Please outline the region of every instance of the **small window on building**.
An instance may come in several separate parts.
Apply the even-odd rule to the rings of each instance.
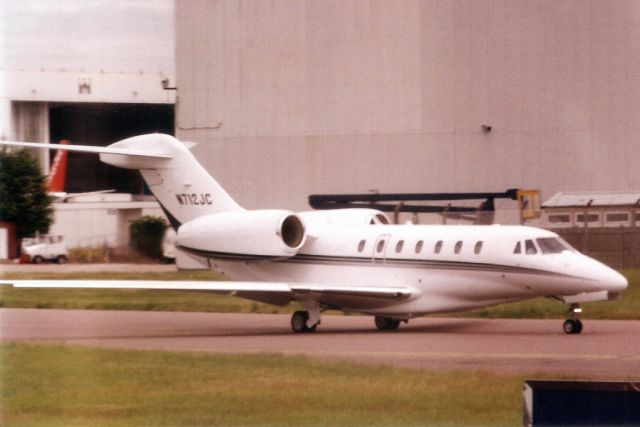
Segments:
[[[618,223],[622,222],[626,223],[629,222],[629,214],[627,213],[609,213],[607,214],[606,215],[606,221],[609,222],[618,222]]]
[[[399,253],[402,251],[404,243],[404,240],[399,240],[396,245],[396,252]]]
[[[481,241],[479,241],[475,244],[474,249],[474,253],[476,254],[480,254],[481,251],[483,246],[483,242]]]
[[[443,241],[439,241],[435,243],[434,251],[437,255],[438,254],[441,252],[443,244]]]
[[[538,251],[533,241],[531,240],[526,240],[525,243],[525,252],[528,256],[529,255],[537,254]]]
[[[376,251],[379,253],[381,253],[383,251],[385,244],[385,240],[380,240],[377,245]]]
[[[454,248],[454,252],[455,254],[459,254],[461,251],[463,244],[463,242],[461,241],[457,241]]]
[[[516,254],[521,254],[521,242],[517,242],[517,244],[516,245],[513,253]]]
[[[365,248],[366,242],[365,240],[361,240],[359,243],[358,248],[358,252],[363,252],[364,248]]]
[[[577,222],[584,223],[586,218],[586,222],[591,223],[595,223],[600,221],[600,215],[598,214],[579,214],[576,216]]]
[[[419,254],[420,253],[421,253],[423,247],[423,243],[425,243],[421,240],[417,242],[415,248],[415,253]]]
[[[550,224],[551,223],[555,224],[560,223],[567,224],[571,222],[571,219],[570,214],[557,214],[555,215],[549,215],[548,219]]]

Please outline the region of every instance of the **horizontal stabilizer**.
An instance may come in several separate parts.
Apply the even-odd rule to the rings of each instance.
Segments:
[[[117,148],[93,146],[81,145],[46,144],[41,143],[6,141],[0,141],[0,145],[20,147],[41,149],[64,150],[78,152],[111,154],[131,156],[162,159],[171,159],[172,155],[164,153],[154,152],[143,150],[139,150],[123,148]]]

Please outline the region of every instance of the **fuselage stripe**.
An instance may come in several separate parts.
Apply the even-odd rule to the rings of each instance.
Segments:
[[[383,258],[315,255],[307,254],[298,254],[292,257],[281,257],[258,255],[215,252],[191,248],[179,245],[178,248],[192,254],[208,258],[229,261],[243,262],[252,261],[267,261],[290,264],[309,264],[377,266],[433,269],[479,271],[554,276],[583,280],[587,280],[586,278],[545,270],[501,264],[465,262],[457,261],[396,258]]]

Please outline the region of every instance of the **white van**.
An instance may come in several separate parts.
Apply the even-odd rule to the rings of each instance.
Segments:
[[[62,236],[54,235],[41,235],[34,238],[26,238],[22,239],[22,261],[38,264],[47,261],[56,262],[60,264],[65,264],[68,260],[68,252]]]

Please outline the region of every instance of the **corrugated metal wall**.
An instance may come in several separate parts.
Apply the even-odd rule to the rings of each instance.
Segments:
[[[176,6],[178,108],[176,122],[178,138],[201,142],[194,152],[239,202],[249,208],[268,207],[307,208],[306,198],[309,193],[365,192],[372,188],[384,192],[503,191],[508,188],[542,188],[544,199],[561,190],[628,190],[640,188],[640,150],[636,147],[640,138],[640,3],[635,1],[548,1],[508,0],[394,1],[178,0]],[[483,132],[481,125],[491,125],[491,132]]]

